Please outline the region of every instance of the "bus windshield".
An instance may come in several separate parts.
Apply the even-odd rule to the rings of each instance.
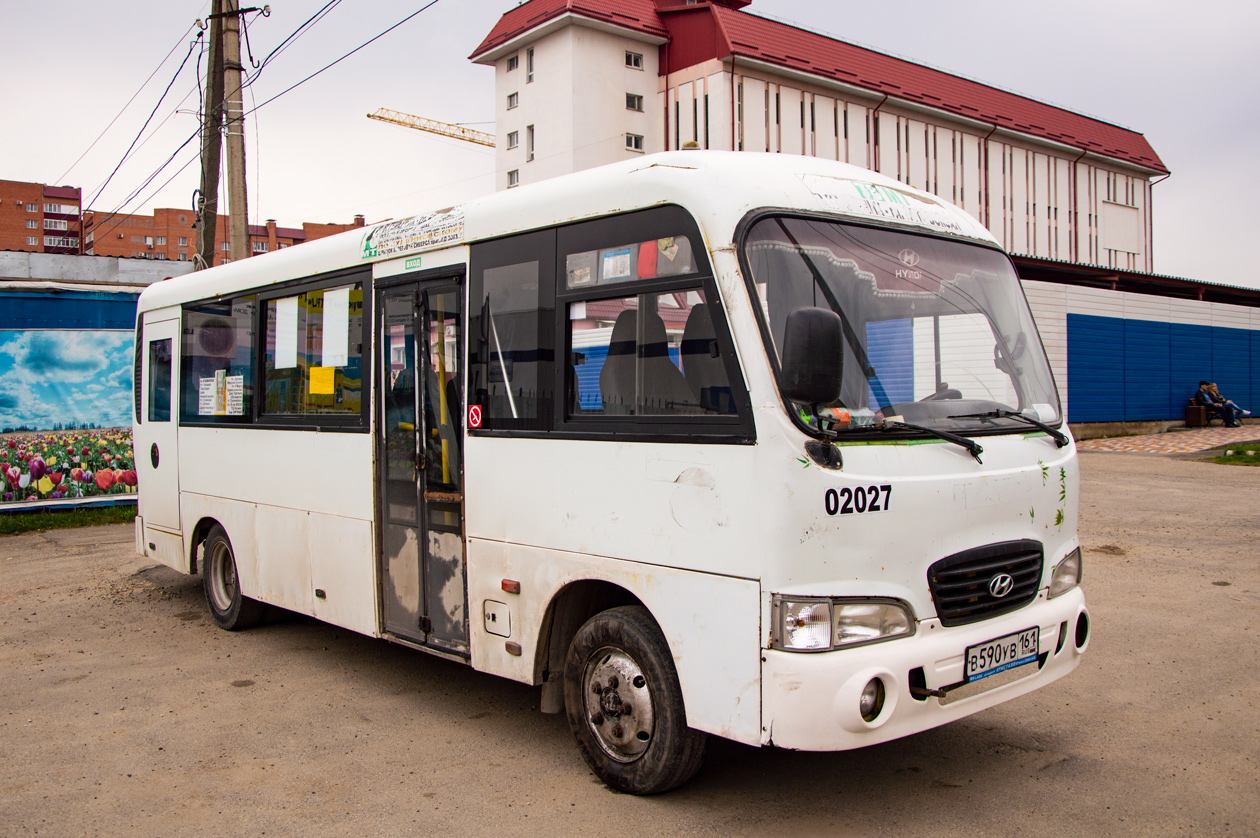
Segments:
[[[756,221],[743,242],[743,251],[776,358],[781,347],[787,314],[800,307],[822,307],[839,313],[844,326],[842,387],[839,399],[818,411],[836,430],[852,432],[896,421],[949,432],[1031,431],[1027,418],[1050,426],[1061,423],[1060,405],[1047,360],[1012,263],[1002,252],[982,246],[895,230],[872,228],[813,218],[771,216]],[[807,423],[815,422],[810,406],[797,404],[793,407]]]

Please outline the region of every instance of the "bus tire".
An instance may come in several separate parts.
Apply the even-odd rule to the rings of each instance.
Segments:
[[[220,628],[231,631],[241,630],[258,624],[264,615],[265,604],[241,595],[234,555],[229,539],[221,525],[216,524],[210,531],[205,544],[202,566],[203,588],[212,618]]]
[[[579,629],[569,646],[564,669],[565,714],[581,752],[596,775],[612,789],[635,794],[652,794],[672,790],[690,779],[701,767],[707,739],[706,734],[688,728],[678,677],[669,647],[655,620],[643,606],[621,606],[596,614]]]

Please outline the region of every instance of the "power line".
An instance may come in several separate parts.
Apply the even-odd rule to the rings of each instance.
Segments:
[[[281,53],[325,16],[333,9],[340,4],[341,0],[331,0],[298,27],[268,54],[259,65],[246,84],[252,84],[258,78],[262,71],[272,59]]]
[[[439,2],[439,0],[431,0],[428,3],[348,52],[280,92],[242,114],[242,117],[253,113],[327,70],[338,64],[413,19]],[[201,129],[199,125],[197,130],[178,146],[174,152],[138,187],[119,204],[117,208],[109,214],[116,217],[132,200],[161,174],[187,145],[199,136]],[[259,71],[266,65],[267,61],[279,53],[287,44],[291,44],[303,31],[342,1],[340,0],[331,0],[293,33],[279,46],[270,53],[260,66]],[[195,156],[186,163],[169,179],[159,189],[163,188],[197,158]],[[107,234],[123,222],[120,221],[105,231]],[[100,195],[104,188],[104,184],[93,198],[93,200]],[[257,71],[252,78],[257,78]],[[167,92],[172,85],[168,84]],[[184,63],[189,59],[186,55]],[[191,56],[191,47],[188,55]],[[197,39],[201,38],[200,32]],[[171,84],[175,81],[173,77]],[[181,64],[181,69],[185,64]],[[117,166],[114,171],[117,172]]]
[[[202,33],[199,32],[195,40],[189,45],[189,49],[181,63],[139,131],[118,163],[102,185],[88,202],[90,204],[98,198],[129,156],[168,93],[191,56],[194,48],[201,43]]]
[[[196,24],[194,21],[179,37],[176,42],[145,81],[140,86],[114,117],[88,147],[56,181],[61,182],[95,146],[112,127],[158,72],[175,51]]]
[[[357,47],[304,78],[277,94],[265,100],[261,105],[257,105],[253,110],[246,112],[241,116],[246,116],[284,95],[366,47],[409,21],[436,4],[439,0],[431,0],[427,4]]]
[[[94,237],[107,235],[121,225],[130,217],[130,213],[121,212],[126,202],[116,210],[103,215],[110,219],[120,219],[100,233],[93,232]],[[174,180],[180,174],[200,158],[200,150],[197,154],[191,157],[165,181],[148,195],[145,200],[151,199]],[[133,197],[160,174],[160,168],[138,189],[133,193]],[[162,166],[163,170],[169,162]],[[130,196],[127,201],[131,200]]]

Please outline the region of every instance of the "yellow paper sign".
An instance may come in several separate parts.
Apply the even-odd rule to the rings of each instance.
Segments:
[[[334,385],[335,367],[310,367],[309,371],[310,375],[310,386],[309,393],[313,395],[331,395],[334,391]]]

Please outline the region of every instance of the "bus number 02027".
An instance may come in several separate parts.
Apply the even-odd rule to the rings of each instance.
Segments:
[[[838,489],[826,489],[824,500],[826,513],[831,516],[849,514],[888,511],[891,497],[891,484],[883,484],[864,487],[845,487]]]

